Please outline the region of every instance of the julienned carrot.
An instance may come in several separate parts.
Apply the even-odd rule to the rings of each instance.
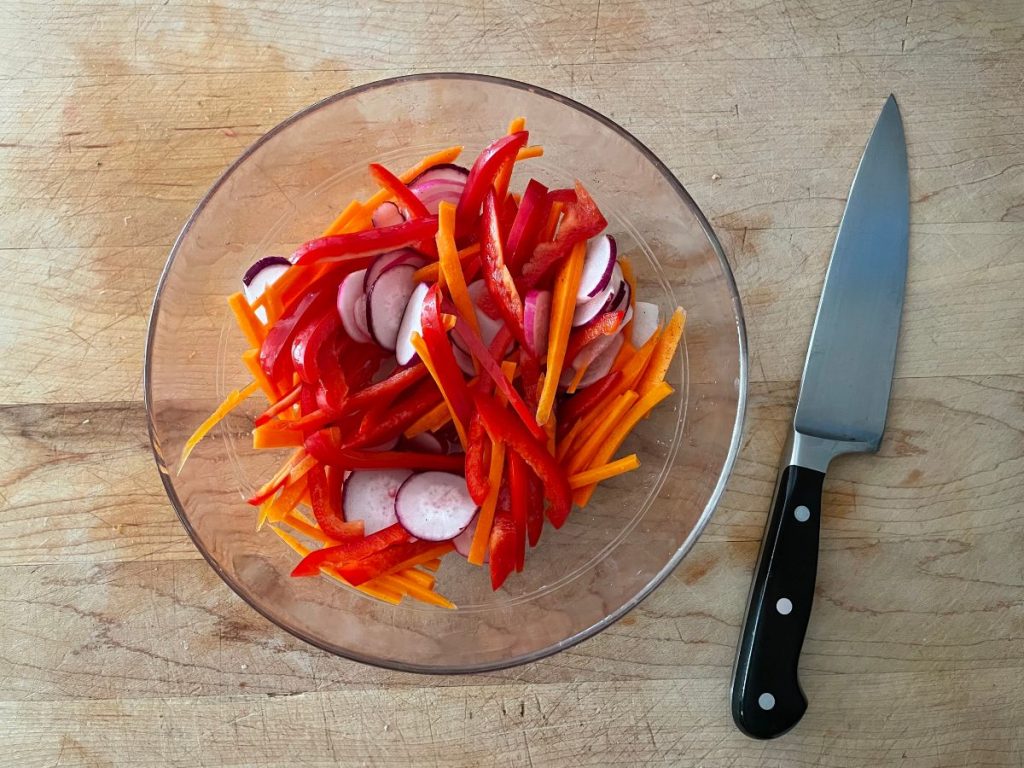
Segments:
[[[405,438],[411,438],[428,431],[436,431],[451,421],[452,417],[450,408],[446,402],[442,402],[436,407],[427,413],[407,428],[404,433]]]
[[[280,397],[280,393],[278,387],[266,375],[259,363],[259,348],[253,348],[245,351],[242,355],[242,359],[243,363],[267,398],[270,403],[276,402]]]
[[[441,564],[441,558],[435,558],[426,562],[422,563],[420,567],[422,567],[432,572],[436,572]]]
[[[254,381],[242,389],[232,391],[207,419],[203,421],[186,442],[183,447],[177,472],[180,473],[183,466],[197,443],[230,412],[259,389],[258,383]]]
[[[455,205],[447,201],[442,201],[438,208],[439,225],[436,240],[439,257],[439,267],[449,294],[459,313],[478,338],[480,331],[474,304],[468,293],[467,287],[455,241]]]
[[[501,485],[504,466],[505,443],[501,441],[492,442],[490,473],[488,478],[490,486],[488,495],[478,513],[477,524],[467,560],[471,564],[482,565],[489,541]]]
[[[326,236],[340,233],[346,231],[346,227],[354,220],[366,218],[365,208],[359,200],[352,200],[339,214],[329,227],[322,233]]]
[[[551,206],[548,217],[538,242],[542,242],[551,241],[554,237],[558,224],[559,220],[564,209],[564,203],[560,201],[554,201]]]
[[[284,485],[276,498],[271,498],[261,507],[257,530],[261,528],[265,521],[276,523],[297,511],[297,507],[308,491],[308,484],[305,476],[293,482],[288,482]]]
[[[664,379],[675,353],[682,335],[685,322],[685,313],[681,307],[677,307],[664,331],[659,338],[657,345],[652,355],[649,365],[641,378],[636,389],[643,394],[649,391]]]
[[[301,385],[296,384],[291,390],[276,401],[263,412],[254,419],[254,426],[258,427],[269,422],[298,403],[301,393]]]
[[[426,345],[418,333],[413,332],[411,340],[412,345],[427,368],[439,389],[449,410],[463,449],[465,450],[467,443],[464,425],[462,425],[455,412],[455,408],[449,398],[442,385],[433,362],[430,357]]]
[[[431,283],[438,281],[440,277],[440,262],[430,262],[416,271],[413,275],[413,281]],[[465,276],[465,268],[472,258],[478,255],[480,251],[480,243],[473,243],[458,251],[459,262]]]
[[[544,152],[543,147],[539,145],[535,145],[522,148],[517,154],[516,161],[519,162],[527,159],[531,159],[543,156]]]
[[[397,584],[408,595],[422,602],[449,609],[455,609],[456,605],[431,589],[426,588],[409,578],[407,574],[397,572],[379,577],[374,581],[383,581],[386,585]]]
[[[406,560],[396,564],[393,568],[389,569],[386,573],[395,573],[410,569],[423,564],[442,557],[454,549],[453,544],[449,541],[438,542],[437,545]]]
[[[239,327],[252,347],[257,348],[261,346],[266,335],[266,329],[256,316],[252,308],[242,292],[237,292],[228,297],[229,306]]]
[[[608,463],[615,452],[628,436],[639,421],[659,403],[674,392],[673,388],[665,382],[660,382],[640,397],[625,415],[615,426],[592,461],[590,466],[595,467]],[[596,486],[592,484],[575,490],[573,498],[576,504],[581,507],[587,504]]]
[[[594,428],[579,447],[573,450],[567,468],[567,474],[572,475],[582,471],[592,465],[593,458],[597,455],[602,445],[619,421],[638,399],[637,393],[629,391],[619,396],[605,415],[595,423]]]
[[[432,574],[415,568],[408,568],[396,573],[428,589],[432,589],[437,580]]]
[[[397,176],[403,183],[408,184],[425,171],[434,166],[454,162],[462,151],[462,146],[453,146],[427,156],[427,157]],[[390,193],[385,189],[381,189],[364,203],[358,204],[363,211],[371,212],[388,199]],[[344,213],[353,207],[351,203],[324,232],[324,237],[339,233],[349,220]]]
[[[570,476],[569,481],[570,487],[574,490],[598,483],[636,469],[641,465],[636,453],[574,475]]]
[[[543,425],[550,418],[560,376],[563,368],[580,279],[586,252],[586,241],[581,241],[573,249],[571,254],[562,266],[556,279],[552,302],[547,357],[547,367],[538,405],[536,419],[537,423]]]
[[[254,449],[268,449],[288,447],[300,447],[303,443],[303,433],[297,429],[291,429],[288,422],[271,421],[253,429],[252,432]]]
[[[303,446],[295,450],[289,458],[278,470],[272,478],[259,489],[246,503],[256,506],[260,504],[265,500],[269,498],[288,482],[291,471],[303,461],[308,455]]]
[[[648,367],[649,362],[662,336],[662,331],[658,330],[652,336],[632,357],[627,360],[621,370],[623,375],[617,392],[621,392],[631,389],[643,393],[638,384]]]

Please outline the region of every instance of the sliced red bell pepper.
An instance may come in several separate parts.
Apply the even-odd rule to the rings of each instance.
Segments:
[[[489,541],[489,562],[492,590],[498,590],[517,564],[517,535],[515,525],[511,517],[508,513],[496,515],[491,529]]]
[[[561,188],[551,190],[548,197],[550,203],[572,204],[577,202],[577,194],[575,189],[565,188]]]
[[[503,242],[507,241],[507,236],[516,217],[518,212],[518,204],[511,195],[507,195],[502,199],[496,191],[495,193],[496,200],[500,201],[498,208],[498,215],[500,226],[500,230],[503,236]]]
[[[616,387],[622,378],[622,372],[617,370],[611,372],[592,384],[568,398],[559,406],[558,417],[559,432],[563,434],[576,421],[583,416],[597,403],[601,402],[605,395]]]
[[[528,132],[522,131],[500,137],[483,150],[474,163],[459,201],[456,212],[456,234],[462,236],[474,230],[486,193],[493,188],[493,182],[504,163],[513,160],[520,150],[528,142]]]
[[[407,220],[425,217],[430,215],[425,206],[413,192],[396,176],[385,167],[377,163],[371,163],[369,169],[371,176],[395,198],[400,208],[404,210]]]
[[[511,382],[503,374],[500,366],[489,350],[461,318],[456,324],[454,332],[461,338],[470,351],[471,355],[479,361],[482,367],[498,388],[505,396],[525,425],[538,440],[546,440],[546,435],[543,429],[537,424],[533,414]]]
[[[260,365],[264,372],[273,380],[279,380],[288,372],[292,361],[290,351],[294,338],[308,326],[320,320],[328,308],[333,306],[336,299],[335,293],[326,281],[317,283],[295,306],[288,310],[270,328],[260,350]]]
[[[532,178],[525,188],[515,219],[508,231],[506,254],[506,260],[513,274],[517,274],[535,246],[541,228],[546,220],[550,204],[548,200],[547,187]]]
[[[340,327],[341,323],[336,307],[330,304],[323,308],[319,317],[311,319],[309,323],[296,332],[291,349],[293,365],[301,380],[307,383],[314,384],[320,380],[319,365],[320,353],[324,347],[333,337]]]
[[[336,436],[328,428],[313,433],[306,438],[304,444],[308,453],[324,464],[350,470],[365,469],[381,469],[404,468],[418,470],[434,470],[460,473],[464,471],[464,456],[460,454],[452,455],[443,455],[406,451],[384,451],[372,452],[344,447],[339,444]]]
[[[483,504],[490,490],[490,486],[488,477],[490,461],[489,451],[491,443],[478,413],[474,413],[469,424],[467,439],[468,443],[465,458],[465,468],[467,488],[473,501],[478,505]]]
[[[440,316],[440,293],[437,283],[429,290],[423,306],[421,321],[423,332],[423,340],[435,368],[439,380],[438,385],[444,390],[444,394],[454,410],[456,417],[463,426],[468,424],[471,414],[471,408],[468,389],[462,373],[455,360],[448,337]]]
[[[370,407],[381,409],[385,408],[404,392],[429,375],[429,370],[419,361],[414,365],[397,371],[387,378],[351,394],[346,400],[343,407],[344,412],[351,412],[363,410]]]
[[[443,399],[434,382],[428,379],[419,383],[413,391],[396,402],[376,405],[364,415],[357,437],[347,445],[352,448],[380,445],[400,436],[406,428],[441,403]]]
[[[543,484],[546,495],[551,502],[549,518],[557,529],[565,522],[571,510],[572,500],[567,478],[556,460],[549,452],[545,443],[534,438],[523,423],[485,394],[475,392],[473,401],[492,440],[501,440],[505,442],[509,450],[518,453],[530,467]],[[307,450],[316,455],[309,447],[307,442]]]
[[[523,303],[511,274],[505,262],[503,239],[493,190],[489,190],[485,199],[480,231],[481,249],[481,259],[483,278],[489,294],[493,300],[500,315],[516,340],[525,346],[524,317]]]
[[[319,464],[309,470],[306,474],[313,514],[321,530],[332,539],[343,540],[347,535],[344,519],[339,501],[341,497],[340,489],[336,492],[332,490],[325,467]]]
[[[567,204],[554,241],[537,245],[530,260],[523,266],[522,279],[524,287],[531,288],[542,282],[555,266],[567,257],[577,243],[595,236],[605,229],[607,222],[597,206],[582,184],[576,182],[577,201]]]
[[[369,264],[371,256],[389,251],[411,246],[432,239],[436,235],[438,221],[436,216],[425,216],[407,221],[397,225],[319,238],[309,241],[296,250],[292,257],[294,267],[335,262],[352,262],[354,270]]]
[[[528,540],[530,547],[535,547],[539,541],[542,533],[544,520],[544,502],[542,484],[536,476],[530,473],[529,478],[529,504],[527,510],[527,526]]]
[[[298,563],[291,573],[293,577],[313,576],[318,574],[322,566],[332,566],[336,567],[365,558],[394,545],[408,542],[413,538],[399,523],[395,524],[368,536],[356,539],[344,540],[336,546],[326,547],[311,552]]]
[[[418,540],[410,542],[400,542],[362,558],[338,566],[338,571],[343,578],[354,586],[358,586],[372,579],[390,572],[407,561],[417,556],[437,549],[439,542]]]
[[[287,393],[258,416],[254,419],[254,426],[261,426],[293,406],[299,402],[302,390],[302,384],[297,384],[294,388]]]
[[[515,527],[516,538],[515,545],[515,567],[517,572],[522,572],[525,562],[525,552],[527,541],[528,515],[530,500],[530,484],[529,469],[525,462],[519,454],[513,451],[508,454],[508,478],[510,494],[511,517]]]
[[[617,332],[626,313],[620,312],[605,312],[596,318],[584,327],[576,330],[570,335],[566,349],[565,358],[566,364],[570,364],[585,346],[603,336],[608,336]]]
[[[333,338],[322,346],[318,359],[319,381],[317,392],[317,403],[320,408],[334,412],[340,411],[348,394],[348,385],[342,365],[342,360],[346,355],[346,350],[349,345],[348,340],[340,333],[336,333]]]

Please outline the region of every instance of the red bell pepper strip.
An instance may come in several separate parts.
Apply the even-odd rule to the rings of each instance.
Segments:
[[[395,198],[399,206],[404,210],[407,220],[426,217],[430,215],[423,203],[419,199],[400,179],[383,166],[377,163],[371,163],[369,169],[371,176]]]
[[[567,204],[554,241],[537,245],[530,260],[522,267],[522,283],[527,288],[533,288],[542,281],[558,263],[567,257],[577,243],[595,236],[605,229],[607,222],[595,203],[583,186],[577,181],[576,186],[577,201],[573,203]]]
[[[297,384],[294,388],[269,407],[261,414],[254,419],[254,426],[261,426],[293,406],[299,402],[302,389],[301,384]]]
[[[525,562],[525,552],[527,541],[528,515],[530,500],[530,486],[529,469],[525,462],[520,455],[511,451],[508,455],[508,477],[510,492],[511,518],[514,524],[516,536],[515,545],[515,567],[517,572],[522,572]]]
[[[577,194],[575,189],[563,188],[550,190],[548,197],[550,203],[562,203],[563,205],[572,204],[577,202]]]
[[[507,241],[507,236],[516,217],[518,212],[518,204],[511,195],[506,195],[504,198],[500,197],[500,193],[494,192],[496,200],[500,201],[498,205],[498,215],[500,226],[500,231],[504,234],[503,242]]]
[[[491,583],[493,591],[499,589],[517,564],[517,534],[515,525],[511,517],[508,513],[496,515],[491,529],[489,541],[489,559]]]
[[[508,232],[506,258],[510,270],[517,274],[535,245],[541,228],[546,220],[550,204],[548,200],[547,187],[531,178],[525,189],[515,218]]]
[[[546,432],[537,424],[533,414],[511,382],[503,374],[499,365],[489,350],[483,343],[472,331],[464,321],[460,319],[456,324],[454,331],[464,342],[472,355],[480,362],[481,366],[509,401],[513,408],[536,439],[541,440],[546,440]]]
[[[585,346],[603,336],[609,336],[617,332],[624,317],[625,312],[606,312],[596,318],[585,327],[574,331],[570,336],[566,347],[565,360],[567,365],[571,363]]]
[[[326,547],[311,552],[298,563],[291,573],[292,577],[300,577],[317,575],[323,566],[338,566],[365,558],[394,545],[408,542],[413,538],[400,524],[396,523],[375,533],[358,539],[344,540],[336,546]]]
[[[421,362],[396,372],[387,378],[377,383],[364,388],[354,393],[347,398],[343,407],[344,412],[351,412],[363,410],[369,407],[380,408],[385,408],[404,392],[415,384],[429,375],[427,368]]]
[[[346,446],[351,448],[379,445],[399,437],[405,429],[441,403],[443,399],[432,379],[422,382],[407,396],[396,402],[376,405],[364,415],[356,438]]]
[[[321,530],[332,539],[343,540],[348,535],[339,501],[341,497],[339,482],[337,492],[333,491],[325,468],[322,464],[318,464],[309,470],[306,474],[313,514]]]
[[[465,472],[467,488],[473,501],[478,505],[482,505],[490,490],[489,477],[488,479],[490,461],[489,450],[491,444],[479,414],[474,413],[469,424],[467,439],[468,443],[465,458]]]
[[[436,235],[438,221],[436,216],[426,216],[407,221],[397,225],[313,239],[304,244],[292,255],[293,267],[335,262],[350,262],[367,266],[372,256],[389,251],[411,246],[432,239]],[[362,266],[353,266],[358,270]]]
[[[471,414],[471,408],[468,389],[464,377],[455,360],[447,334],[441,320],[439,306],[439,289],[436,283],[429,290],[424,304],[421,319],[423,331],[423,340],[436,371],[439,386],[444,390],[444,395],[451,405],[459,422],[464,426],[468,424]]]
[[[439,542],[418,540],[410,542],[400,542],[362,558],[344,563],[338,567],[339,574],[348,582],[354,586],[358,586],[372,579],[390,572],[394,570],[399,566],[417,556],[437,549]]]
[[[344,403],[348,393],[348,385],[341,362],[346,353],[349,342],[342,334],[338,333],[333,338],[322,346],[317,362],[319,373],[319,382],[317,390],[317,403],[320,408],[334,412],[339,411]]]
[[[460,454],[452,455],[443,455],[404,451],[385,451],[371,452],[340,446],[332,431],[325,429],[313,433],[305,439],[305,447],[308,453],[324,464],[350,470],[365,469],[381,469],[404,468],[418,470],[434,470],[460,473],[464,471],[464,456]]]
[[[543,529],[544,517],[544,502],[542,486],[540,480],[530,472],[529,477],[529,504],[527,510],[527,526],[528,540],[530,547],[535,547],[539,541]]]
[[[566,400],[560,405],[558,415],[558,423],[559,431],[564,433],[576,421],[585,415],[596,404],[602,401],[606,393],[612,391],[622,379],[622,372],[617,370],[611,372]]]
[[[273,380],[280,380],[288,371],[288,367],[291,362],[290,350],[293,339],[309,325],[321,319],[325,311],[334,305],[336,298],[335,292],[326,281],[318,281],[303,298],[272,325],[260,349],[260,365],[264,372]]]
[[[493,181],[506,161],[513,161],[519,150],[528,142],[528,132],[522,131],[500,137],[483,150],[474,163],[459,201],[456,212],[456,234],[462,236],[474,230],[486,193],[493,188]]]
[[[490,396],[475,392],[473,402],[492,440],[505,442],[509,450],[518,453],[530,467],[543,484],[547,497],[552,502],[548,517],[557,529],[565,522],[571,510],[572,500],[567,478],[556,460],[548,451],[545,443],[535,439],[522,422],[499,405]],[[307,449],[311,454],[316,455],[310,448],[307,440]]]
[[[493,190],[489,190],[485,199],[480,231],[481,247],[480,256],[484,281],[489,294],[493,300],[499,313],[517,341],[526,346],[523,303],[511,274],[505,262],[503,239]]]
[[[296,333],[292,344],[291,353],[293,365],[301,380],[310,384],[315,384],[320,380],[319,367],[320,353],[326,343],[330,341],[340,327],[341,323],[336,307],[329,304],[319,316],[313,319]]]

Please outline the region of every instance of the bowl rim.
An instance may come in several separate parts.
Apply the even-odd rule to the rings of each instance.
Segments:
[[[402,75],[373,81],[338,92],[313,103],[287,117],[253,142],[216,179],[189,216],[175,240],[156,286],[149,319],[144,353],[143,398],[151,449],[166,493],[179,519],[196,548],[221,580],[248,605],[270,622],[302,641],[333,655],[383,669],[432,675],[481,673],[505,669],[540,660],[572,647],[596,635],[627,614],[662,584],[694,546],[721,500],[737,459],[745,421],[748,392],[748,348],[744,314],[736,281],[723,247],[707,218],[676,176],[654,152],[630,132],[602,113],[572,98],[543,87],[510,78],[467,72],[441,71]],[[163,291],[179,249],[206,206],[231,175],[263,145],[295,123],[326,106],[358,94],[403,83],[433,80],[469,80],[522,90],[548,98],[578,111],[607,127],[631,144],[661,175],[695,217],[717,257],[731,295],[739,352],[737,386],[737,407],[728,449],[718,478],[700,515],[684,541],[660,570],[631,598],[599,621],[558,642],[532,652],[495,661],[468,665],[440,667],[381,658],[334,646],[312,637],[276,618],[249,597],[202,544],[186,515],[158,441],[153,407],[152,376],[153,347]]]

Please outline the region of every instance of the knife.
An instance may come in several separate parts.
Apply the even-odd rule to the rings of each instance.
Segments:
[[[797,678],[798,661],[811,611],[816,575],[822,488],[829,462],[840,454],[878,451],[885,424],[905,287],[909,232],[909,183],[904,132],[897,102],[891,94],[880,114],[857,169],[829,263],[806,358],[791,434],[785,452],[751,588],[734,670],[731,697],[732,715],[738,727],[749,736],[766,739],[781,735],[794,726],[806,711],[807,701]]]

